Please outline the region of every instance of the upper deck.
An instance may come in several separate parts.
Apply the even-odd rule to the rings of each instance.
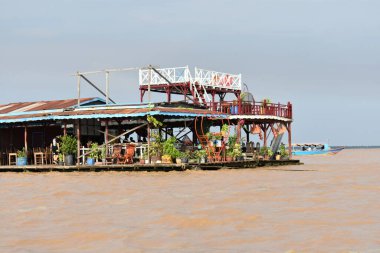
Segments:
[[[191,88],[204,89],[210,92],[214,90],[217,91],[240,91],[242,86],[241,78],[241,74],[233,74],[214,71],[197,68],[194,69],[194,75],[191,74],[189,67],[164,68],[147,68],[139,70],[139,79],[140,89],[148,89],[148,85],[152,91],[165,92],[165,88],[170,87],[189,87],[186,92],[186,94],[192,94]],[[171,93],[178,94],[183,94],[183,91],[172,89]]]

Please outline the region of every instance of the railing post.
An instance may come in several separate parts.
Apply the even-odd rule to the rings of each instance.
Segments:
[[[292,119],[292,105],[289,101],[287,104],[287,117],[291,119]]]
[[[266,98],[263,103],[263,115],[266,115],[267,107],[266,109],[267,105]]]

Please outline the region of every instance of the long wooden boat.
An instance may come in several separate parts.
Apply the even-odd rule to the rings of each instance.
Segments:
[[[305,143],[301,144],[293,144],[292,147],[292,153],[294,156],[313,155],[334,155],[338,153],[344,149],[344,147],[339,147],[331,148],[328,144],[318,143]]]

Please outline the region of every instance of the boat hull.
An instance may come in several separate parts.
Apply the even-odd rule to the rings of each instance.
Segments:
[[[302,151],[294,151],[291,153],[295,156],[312,155],[334,155],[343,150],[345,148],[333,148],[335,149],[321,150],[314,150],[306,151],[308,150]]]

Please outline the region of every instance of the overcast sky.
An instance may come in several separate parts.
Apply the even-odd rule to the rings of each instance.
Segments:
[[[263,0],[229,1],[90,1],[8,1],[0,0],[0,83],[1,93],[0,104],[11,102],[61,99],[76,97],[76,81],[72,74],[76,71],[94,70],[115,67],[136,67],[151,64],[167,67],[188,65],[234,73],[240,73],[257,101],[265,97],[284,103],[291,101],[294,106],[293,140],[297,142],[329,140],[332,145],[379,145],[380,77],[380,0]],[[122,103],[137,103],[139,97],[137,72],[111,76],[111,98]],[[104,76],[94,76],[94,81],[104,86]],[[89,88],[84,90],[83,96],[98,96]]]

